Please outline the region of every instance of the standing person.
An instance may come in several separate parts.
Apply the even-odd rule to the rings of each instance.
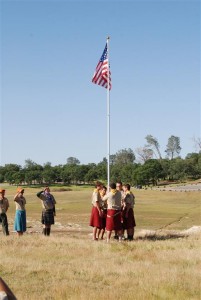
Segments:
[[[24,234],[22,233],[26,231],[26,209],[25,211],[26,200],[24,197],[24,189],[20,188],[18,188],[17,193],[14,197],[14,199],[16,206],[16,210],[14,226],[14,230],[17,231],[18,235],[18,236],[22,236]]]
[[[117,181],[116,184],[116,189],[121,192],[121,198],[122,196],[121,201],[121,206],[123,203],[124,194],[123,185],[121,181]],[[115,231],[114,239],[118,239],[117,240],[119,239],[117,231]],[[121,215],[121,221],[123,224],[123,220]]]
[[[93,227],[93,239],[94,241],[98,240],[98,237],[100,233],[100,231],[102,227],[102,214],[101,207],[102,201],[101,197],[100,192],[103,186],[101,182],[97,182],[95,186],[95,188],[92,195],[92,208],[91,212],[90,223],[89,225]]]
[[[130,186],[129,184],[125,184],[123,187],[125,194],[125,196],[123,206],[123,215],[122,213],[123,219],[123,229],[126,230],[127,230],[127,239],[128,241],[132,241],[134,236],[134,228],[136,225],[134,216],[134,212],[133,210],[135,202],[135,198],[134,194],[130,191]]]
[[[107,187],[105,186],[103,186],[100,192],[101,197],[102,201],[101,210],[102,208],[102,227],[99,233],[100,233],[101,239],[102,241],[104,236],[106,225],[107,209],[107,201],[103,201],[103,197],[105,196],[107,191]]]
[[[116,189],[116,183],[111,183],[110,186],[110,192],[106,194],[103,198],[103,202],[107,200],[107,216],[106,223],[107,237],[107,241],[108,243],[111,237],[112,230],[116,230],[120,241],[122,238],[122,234],[121,215],[121,192]]]
[[[9,202],[7,198],[5,196],[5,189],[0,189],[0,223],[2,223],[2,229],[5,236],[9,235],[8,224],[7,216],[6,213],[9,207]]]
[[[41,191],[37,193],[37,197],[41,199],[42,207],[43,208],[42,213],[41,221],[43,225],[43,234],[47,236],[49,236],[51,231],[51,225],[54,224],[54,217],[56,214],[55,210],[55,206],[56,202],[54,197],[50,192],[50,188],[47,186],[46,186],[43,191]]]

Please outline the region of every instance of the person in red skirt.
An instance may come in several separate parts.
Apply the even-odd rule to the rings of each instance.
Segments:
[[[130,190],[130,185],[128,184],[123,185],[123,187],[125,195],[123,205],[122,218],[123,216],[123,230],[127,230],[127,239],[128,241],[132,241],[134,236],[134,227],[136,226],[133,208],[134,208],[135,201],[135,197],[133,193]]]
[[[107,201],[107,214],[106,223],[107,237],[107,241],[108,243],[111,237],[111,234],[113,230],[117,231],[119,238],[120,241],[122,237],[121,212],[121,192],[116,189],[116,183],[111,183],[110,186],[110,192],[106,194],[103,198],[103,201]]]
[[[102,211],[101,209],[102,201],[101,197],[100,192],[103,186],[101,182],[97,182],[95,186],[95,188],[92,195],[92,208],[91,212],[90,223],[89,225],[93,227],[93,241],[98,240],[98,237],[100,233],[100,231],[102,227]]]

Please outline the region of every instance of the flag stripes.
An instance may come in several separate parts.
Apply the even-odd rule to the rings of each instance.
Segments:
[[[111,83],[111,74],[109,66],[108,58],[108,54],[107,43],[105,47],[105,48],[101,57],[98,63],[92,79],[92,82],[95,84],[97,84],[103,87],[108,88],[108,73],[109,75],[109,88],[110,90],[112,86]]]

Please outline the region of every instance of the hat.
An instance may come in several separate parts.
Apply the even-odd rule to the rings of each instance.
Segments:
[[[18,187],[17,192],[21,193],[24,192],[24,189],[20,188],[19,189]]]
[[[5,189],[0,189],[0,193],[6,192],[5,191]]]

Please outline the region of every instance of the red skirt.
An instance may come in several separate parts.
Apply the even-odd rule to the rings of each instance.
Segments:
[[[102,219],[99,215],[99,211],[98,211],[97,207],[93,206],[92,208],[90,220],[90,224],[89,225],[93,227],[96,227],[100,229],[102,228]]]
[[[132,208],[130,208],[128,212],[128,218],[125,217],[126,211],[125,209],[122,214],[123,220],[123,229],[130,229],[136,226],[135,218],[134,216],[134,212]]]
[[[107,211],[106,228],[107,231],[117,230],[118,231],[122,229],[121,218],[121,211],[119,210],[108,209]]]

